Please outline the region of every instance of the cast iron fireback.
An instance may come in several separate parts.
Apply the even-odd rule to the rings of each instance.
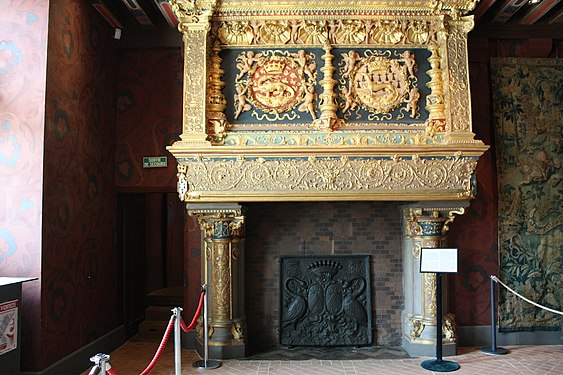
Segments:
[[[370,255],[356,255],[354,256],[318,256],[282,257],[280,261],[281,266],[280,277],[280,344],[288,346],[363,346],[372,344]]]

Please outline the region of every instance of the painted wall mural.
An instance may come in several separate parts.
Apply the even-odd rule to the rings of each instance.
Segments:
[[[563,129],[561,118],[561,105],[563,101],[563,65],[559,59],[493,59],[492,69],[494,121],[498,152],[497,156],[499,211],[499,278],[513,289],[528,299],[552,309],[561,310],[561,279],[563,259],[563,226],[561,221],[563,203],[561,185],[561,136]],[[499,327],[503,331],[542,330],[561,330],[561,320],[559,316],[529,304],[513,294],[502,289],[499,293]]]

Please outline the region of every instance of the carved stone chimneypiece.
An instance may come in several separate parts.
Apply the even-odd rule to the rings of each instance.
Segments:
[[[200,219],[206,240],[205,281],[209,283],[213,301],[211,339],[215,346],[245,346],[244,306],[235,301],[233,264],[237,240],[238,214],[221,212],[220,203],[280,201],[384,200],[417,202],[450,201],[430,213],[420,204],[421,214],[411,210],[408,217],[410,231],[404,246],[442,246],[449,218],[459,205],[473,197],[475,184],[474,171],[478,159],[487,148],[472,132],[467,55],[467,33],[473,28],[473,18],[469,14],[479,0],[410,0],[399,2],[383,0],[328,0],[313,2],[302,0],[170,0],[184,39],[184,109],[182,133],[179,140],[168,148],[178,161],[178,193],[183,202],[215,205],[191,212]],[[420,296],[411,296],[417,303],[405,301],[404,335],[408,349],[431,343],[431,328],[435,321],[432,275],[411,284],[420,289]],[[402,277],[412,279],[420,277],[411,266]],[[455,331],[445,329],[450,341],[455,343]],[[453,326],[455,321],[450,316],[446,321]]]

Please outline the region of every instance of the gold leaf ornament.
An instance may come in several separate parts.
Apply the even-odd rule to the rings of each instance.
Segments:
[[[250,26],[248,22],[240,22],[224,22],[221,26],[218,32],[221,42],[225,44],[232,45],[251,45],[254,39],[254,35],[252,27]]]
[[[305,44],[316,44],[323,45],[327,40],[327,35],[326,26],[324,21],[305,21],[299,31],[299,39]]]
[[[286,22],[282,21],[270,21],[265,23],[260,29],[260,35],[263,41],[267,44],[282,45],[287,43],[291,38],[291,28]]]

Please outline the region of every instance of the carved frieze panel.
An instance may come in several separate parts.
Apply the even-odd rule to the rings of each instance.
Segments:
[[[469,198],[472,183],[471,176],[476,164],[476,158],[468,158],[457,156],[436,158],[415,156],[409,157],[307,157],[298,157],[256,158],[246,157],[186,158],[179,161],[188,168],[179,167],[180,181],[187,181],[190,191],[183,185],[178,189],[182,200],[254,200],[258,201],[277,200],[294,200],[301,197],[312,199],[408,199],[419,199],[428,200]]]

